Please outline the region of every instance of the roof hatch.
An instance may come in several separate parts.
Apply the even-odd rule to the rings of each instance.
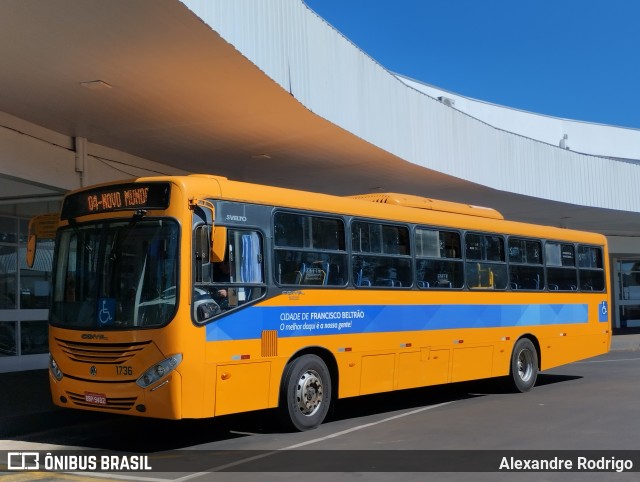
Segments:
[[[503,215],[495,209],[474,205],[438,200],[412,195],[393,193],[376,193],[372,194],[367,194],[347,196],[347,197],[371,202],[423,209],[444,212],[468,215],[486,218],[504,220]]]

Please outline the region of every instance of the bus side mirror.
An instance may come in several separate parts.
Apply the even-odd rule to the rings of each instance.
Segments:
[[[36,249],[38,239],[55,239],[59,218],[58,213],[46,213],[48,214],[37,215],[30,219],[28,229],[28,237],[26,259],[27,264],[29,268],[33,267],[35,261]]]
[[[227,228],[223,226],[215,226],[213,232],[211,243],[211,261],[215,263],[223,262],[225,258],[226,253],[227,239]]]
[[[35,259],[37,240],[37,236],[34,234],[30,234],[28,238],[26,257],[26,263],[29,268],[33,268],[34,263]]]

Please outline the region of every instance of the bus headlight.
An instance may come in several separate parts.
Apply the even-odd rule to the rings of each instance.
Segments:
[[[49,363],[49,368],[51,372],[57,381],[59,381],[63,378],[63,374],[59,368],[56,361],[54,359],[50,353],[49,358],[50,358]]]
[[[177,367],[182,360],[182,354],[176,354],[156,364],[147,370],[146,370],[144,374],[138,378],[136,382],[140,387],[145,388],[149,386],[167,375]]]

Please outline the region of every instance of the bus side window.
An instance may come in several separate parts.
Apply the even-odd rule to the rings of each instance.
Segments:
[[[561,291],[573,291],[577,290],[578,283],[577,276],[577,270],[575,264],[575,256],[574,245],[567,243],[547,242],[545,245],[545,256],[547,281],[549,289]]]
[[[517,290],[536,291],[544,289],[544,269],[542,263],[542,252],[541,241],[537,240],[532,240],[510,237],[508,242],[509,268],[509,285],[512,290]]]
[[[462,288],[464,284],[464,270],[461,255],[460,236],[458,232],[429,229],[417,228],[415,234],[417,277],[417,284],[419,288],[442,289]]]
[[[465,270],[468,287],[472,289],[494,289],[501,290],[506,289],[508,283],[507,268],[505,257],[504,240],[502,236],[491,234],[485,234],[467,233],[465,237],[466,245],[466,257]]]
[[[198,282],[211,282],[211,276],[210,254],[211,238],[211,226],[201,225],[196,227],[195,232],[195,251],[194,255],[195,261],[195,280]]]
[[[256,231],[226,228],[226,256],[222,262],[202,263],[205,255],[198,256],[199,243],[196,243],[196,282],[193,292],[193,315],[196,322],[205,323],[226,312],[235,309],[260,298],[266,293],[266,286],[264,280],[263,246],[261,234]],[[202,272],[198,274],[198,266]]]
[[[340,219],[328,217],[286,212],[277,212],[274,217],[274,255],[275,279],[279,285],[334,286],[344,286],[346,282],[346,271],[347,261],[344,222]]]
[[[584,291],[604,291],[605,287],[605,278],[602,259],[602,248],[578,245],[578,263],[579,269],[580,289]]]
[[[354,221],[351,226],[353,259],[352,260],[352,278],[355,286],[360,287],[376,286],[394,288],[411,287],[413,278],[412,271],[411,254],[409,248],[409,231],[407,227],[360,221]]]

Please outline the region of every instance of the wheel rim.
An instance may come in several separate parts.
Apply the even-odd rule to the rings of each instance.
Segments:
[[[322,404],[323,392],[323,386],[322,381],[318,373],[313,370],[306,370],[300,377],[296,386],[296,399],[300,412],[306,416],[311,416],[317,412]]]
[[[533,364],[533,355],[531,351],[526,348],[519,353],[517,361],[518,374],[521,380],[526,382],[530,380],[532,376],[534,371]]]

